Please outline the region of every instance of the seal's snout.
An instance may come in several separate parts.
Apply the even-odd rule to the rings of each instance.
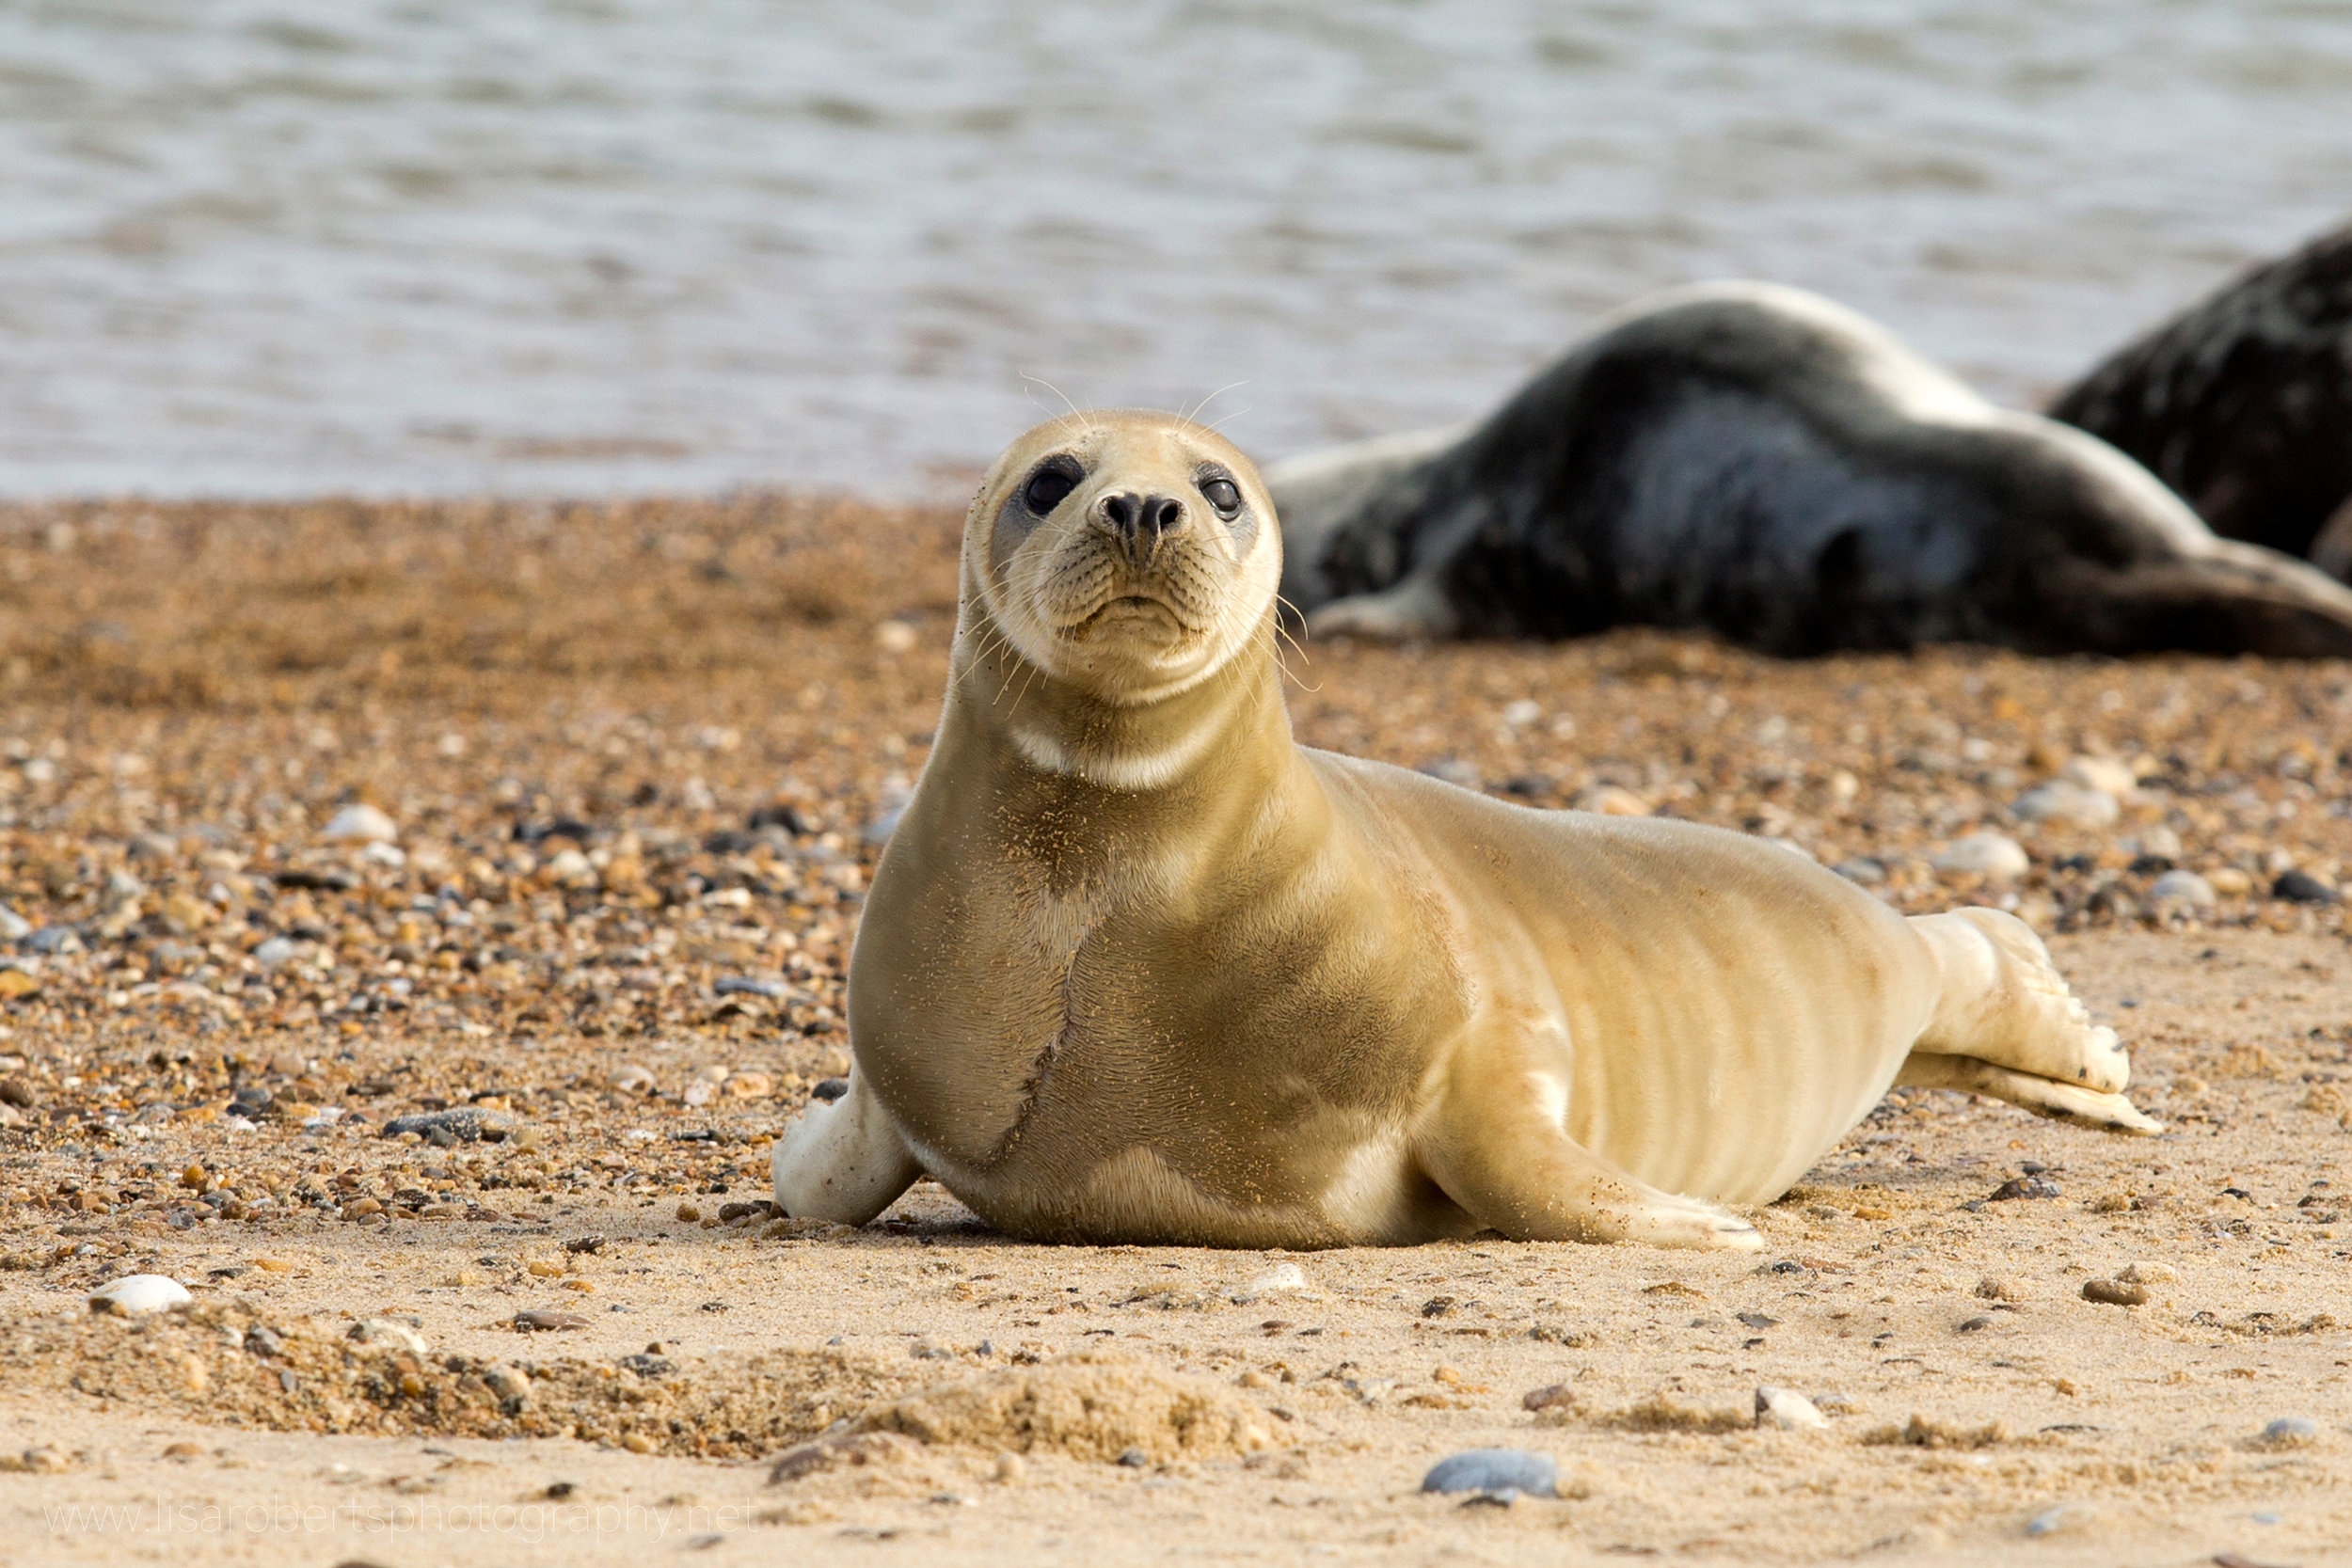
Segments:
[[[1118,542],[1130,561],[1139,564],[1152,558],[1162,539],[1182,532],[1189,517],[1182,500],[1166,495],[1119,493],[1103,496],[1089,514],[1097,526]]]

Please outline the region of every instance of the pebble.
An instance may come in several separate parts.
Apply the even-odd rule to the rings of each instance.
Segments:
[[[2200,909],[2212,907],[2218,902],[2218,894],[2211,881],[2195,872],[2184,869],[2175,869],[2159,876],[2150,889],[2149,897],[2154,904],[2178,903]]]
[[[1417,771],[1464,788],[1478,789],[1482,782],[1481,776],[1474,765],[1454,756],[1445,756],[1422,765]]]
[[[1756,1388],[1754,1399],[1756,1424],[1758,1428],[1769,1427],[1784,1431],[1806,1431],[1825,1428],[1829,1421],[1810,1399],[1792,1390],[1766,1386]]]
[[[378,807],[362,802],[347,806],[336,813],[322,832],[321,837],[330,843],[391,843],[399,838],[399,830],[391,818]]]
[[[1963,874],[1979,874],[1996,880],[2011,879],[2025,874],[2031,864],[2026,851],[2013,840],[1998,832],[1985,832],[1969,834],[1956,840],[1931,859],[1931,865],[1937,871]]]
[[[346,1334],[347,1338],[361,1344],[380,1343],[419,1354],[424,1354],[430,1347],[417,1328],[393,1319],[372,1318],[356,1321]]]
[[[2145,1285],[2126,1281],[2095,1279],[2086,1282],[2081,1289],[2082,1298],[2090,1302],[2125,1307],[2144,1306],[2151,1297]]]
[[[485,1383],[501,1401],[505,1412],[510,1415],[517,1413],[530,1402],[532,1394],[532,1380],[525,1369],[503,1364],[489,1369],[483,1373]]]
[[[717,995],[746,994],[774,999],[790,997],[791,988],[783,980],[733,975],[719,977],[714,984],[714,990]]]
[[[20,942],[32,934],[36,928],[33,924],[13,910],[4,905],[0,905],[0,940],[10,942]]]
[[[2116,758],[2078,755],[2068,762],[2058,776],[2066,782],[2119,799],[2128,798],[2137,791],[2138,780],[2129,766]]]
[[[838,1101],[848,1092],[849,1085],[846,1078],[829,1077],[820,1080],[815,1085],[811,1092],[814,1099],[828,1102]]]
[[[1839,862],[1833,869],[1839,875],[1853,882],[1863,885],[1876,885],[1885,881],[1887,874],[1884,864],[1876,859],[1866,857],[1855,857]]]
[[[143,1315],[186,1304],[192,1299],[188,1291],[167,1275],[140,1274],[119,1277],[92,1292],[87,1301],[92,1311],[128,1316]]]
[[[1618,816],[1646,816],[1652,814],[1649,805],[1629,790],[1613,785],[1598,785],[1581,791],[1571,803],[1574,809]]]
[[[432,1143],[491,1141],[502,1141],[513,1134],[517,1124],[511,1115],[468,1106],[396,1117],[385,1122],[381,1135],[391,1138],[413,1132]]]
[[[2099,1522],[2099,1516],[2095,1509],[2087,1504],[2070,1503],[2052,1508],[2029,1520],[2025,1532],[2031,1537],[2074,1533],[2089,1529]]]
[[[2021,1199],[2055,1199],[2063,1196],[2062,1190],[2058,1183],[2041,1175],[2030,1175],[2008,1180],[1989,1196],[1988,1201],[2004,1201]]]
[[[2299,1447],[2317,1442],[2320,1428],[2313,1419],[2303,1417],[2281,1417],[2269,1421],[2262,1431],[2259,1441],[2269,1447]]]
[[[2170,1264],[2155,1261],[2137,1261],[2128,1265],[2117,1275],[2117,1278],[2127,1283],[2149,1284],[2164,1284],[2175,1282],[2178,1277],[2177,1272]]]
[[[1502,1499],[1524,1496],[1549,1497],[1557,1497],[1558,1470],[1556,1460],[1548,1455],[1512,1449],[1485,1449],[1461,1451],[1440,1461],[1426,1473],[1420,1489],[1425,1493],[1456,1494],[1468,1492]]]
[[[1304,1291],[1308,1284],[1302,1269],[1296,1263],[1282,1262],[1251,1277],[1243,1288],[1248,1296],[1255,1296],[1272,1292]]]
[[[1580,1397],[1569,1384],[1552,1384],[1530,1390],[1522,1398],[1522,1408],[1532,1412],[1563,1411],[1574,1409],[1580,1403]]]
[[[2011,810],[2022,819],[2040,822],[2057,822],[2094,828],[2114,824],[2121,815],[2121,805],[2114,795],[2063,779],[2037,786],[2017,799]]]
[[[512,1318],[513,1326],[519,1332],[547,1332],[579,1330],[587,1328],[587,1319],[573,1314],[546,1309],[531,1309],[518,1312]]]
[[[597,875],[593,863],[578,847],[564,847],[547,859],[539,868],[540,875],[549,880],[568,885],[593,882]]]
[[[2272,885],[2271,892],[2274,898],[2295,903],[2316,906],[2331,905],[2340,901],[2343,895],[2335,889],[2302,870],[2290,868],[2278,876]]]
[[[1987,1276],[1980,1279],[1974,1293],[1980,1299],[2012,1303],[2018,1303],[2031,1299],[2031,1292],[2025,1283],[2014,1278],[1998,1276]]]

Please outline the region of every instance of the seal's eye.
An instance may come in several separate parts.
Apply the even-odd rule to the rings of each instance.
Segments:
[[[1064,459],[1048,464],[1032,477],[1023,492],[1024,502],[1030,512],[1041,517],[1053,512],[1074,489],[1081,476],[1075,469],[1075,465]]]
[[[1203,479],[1199,485],[1200,492],[1221,517],[1230,519],[1238,515],[1242,506],[1242,499],[1236,485],[1231,479],[1221,475],[1212,475]]]

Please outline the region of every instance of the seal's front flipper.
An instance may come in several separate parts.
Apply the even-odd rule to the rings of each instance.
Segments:
[[[813,1101],[802,1117],[776,1140],[771,1164],[775,1201],[786,1215],[862,1226],[879,1215],[923,1175],[884,1109],[866,1088],[864,1075],[852,1072],[848,1092],[832,1103]]]
[[[1416,1145],[1422,1165],[1446,1195],[1481,1224],[1518,1241],[1638,1242],[1661,1246],[1756,1251],[1764,1244],[1755,1227],[1719,1205],[1653,1188],[1569,1139],[1546,1102],[1559,1099],[1547,1083],[1531,1083],[1522,1094],[1502,1084],[1455,1085],[1435,1124]]]

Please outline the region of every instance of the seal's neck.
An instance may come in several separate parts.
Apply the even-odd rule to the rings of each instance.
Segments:
[[[1293,748],[1275,647],[1274,615],[1270,610],[1249,644],[1211,675],[1172,695],[1134,705],[1116,705],[1057,678],[1025,658],[985,615],[960,629],[942,733],[960,728],[1012,753],[1020,766],[1074,787],[1130,795],[1195,787],[1210,782],[1263,788],[1272,781],[1247,777],[1266,759],[1290,757]]]

